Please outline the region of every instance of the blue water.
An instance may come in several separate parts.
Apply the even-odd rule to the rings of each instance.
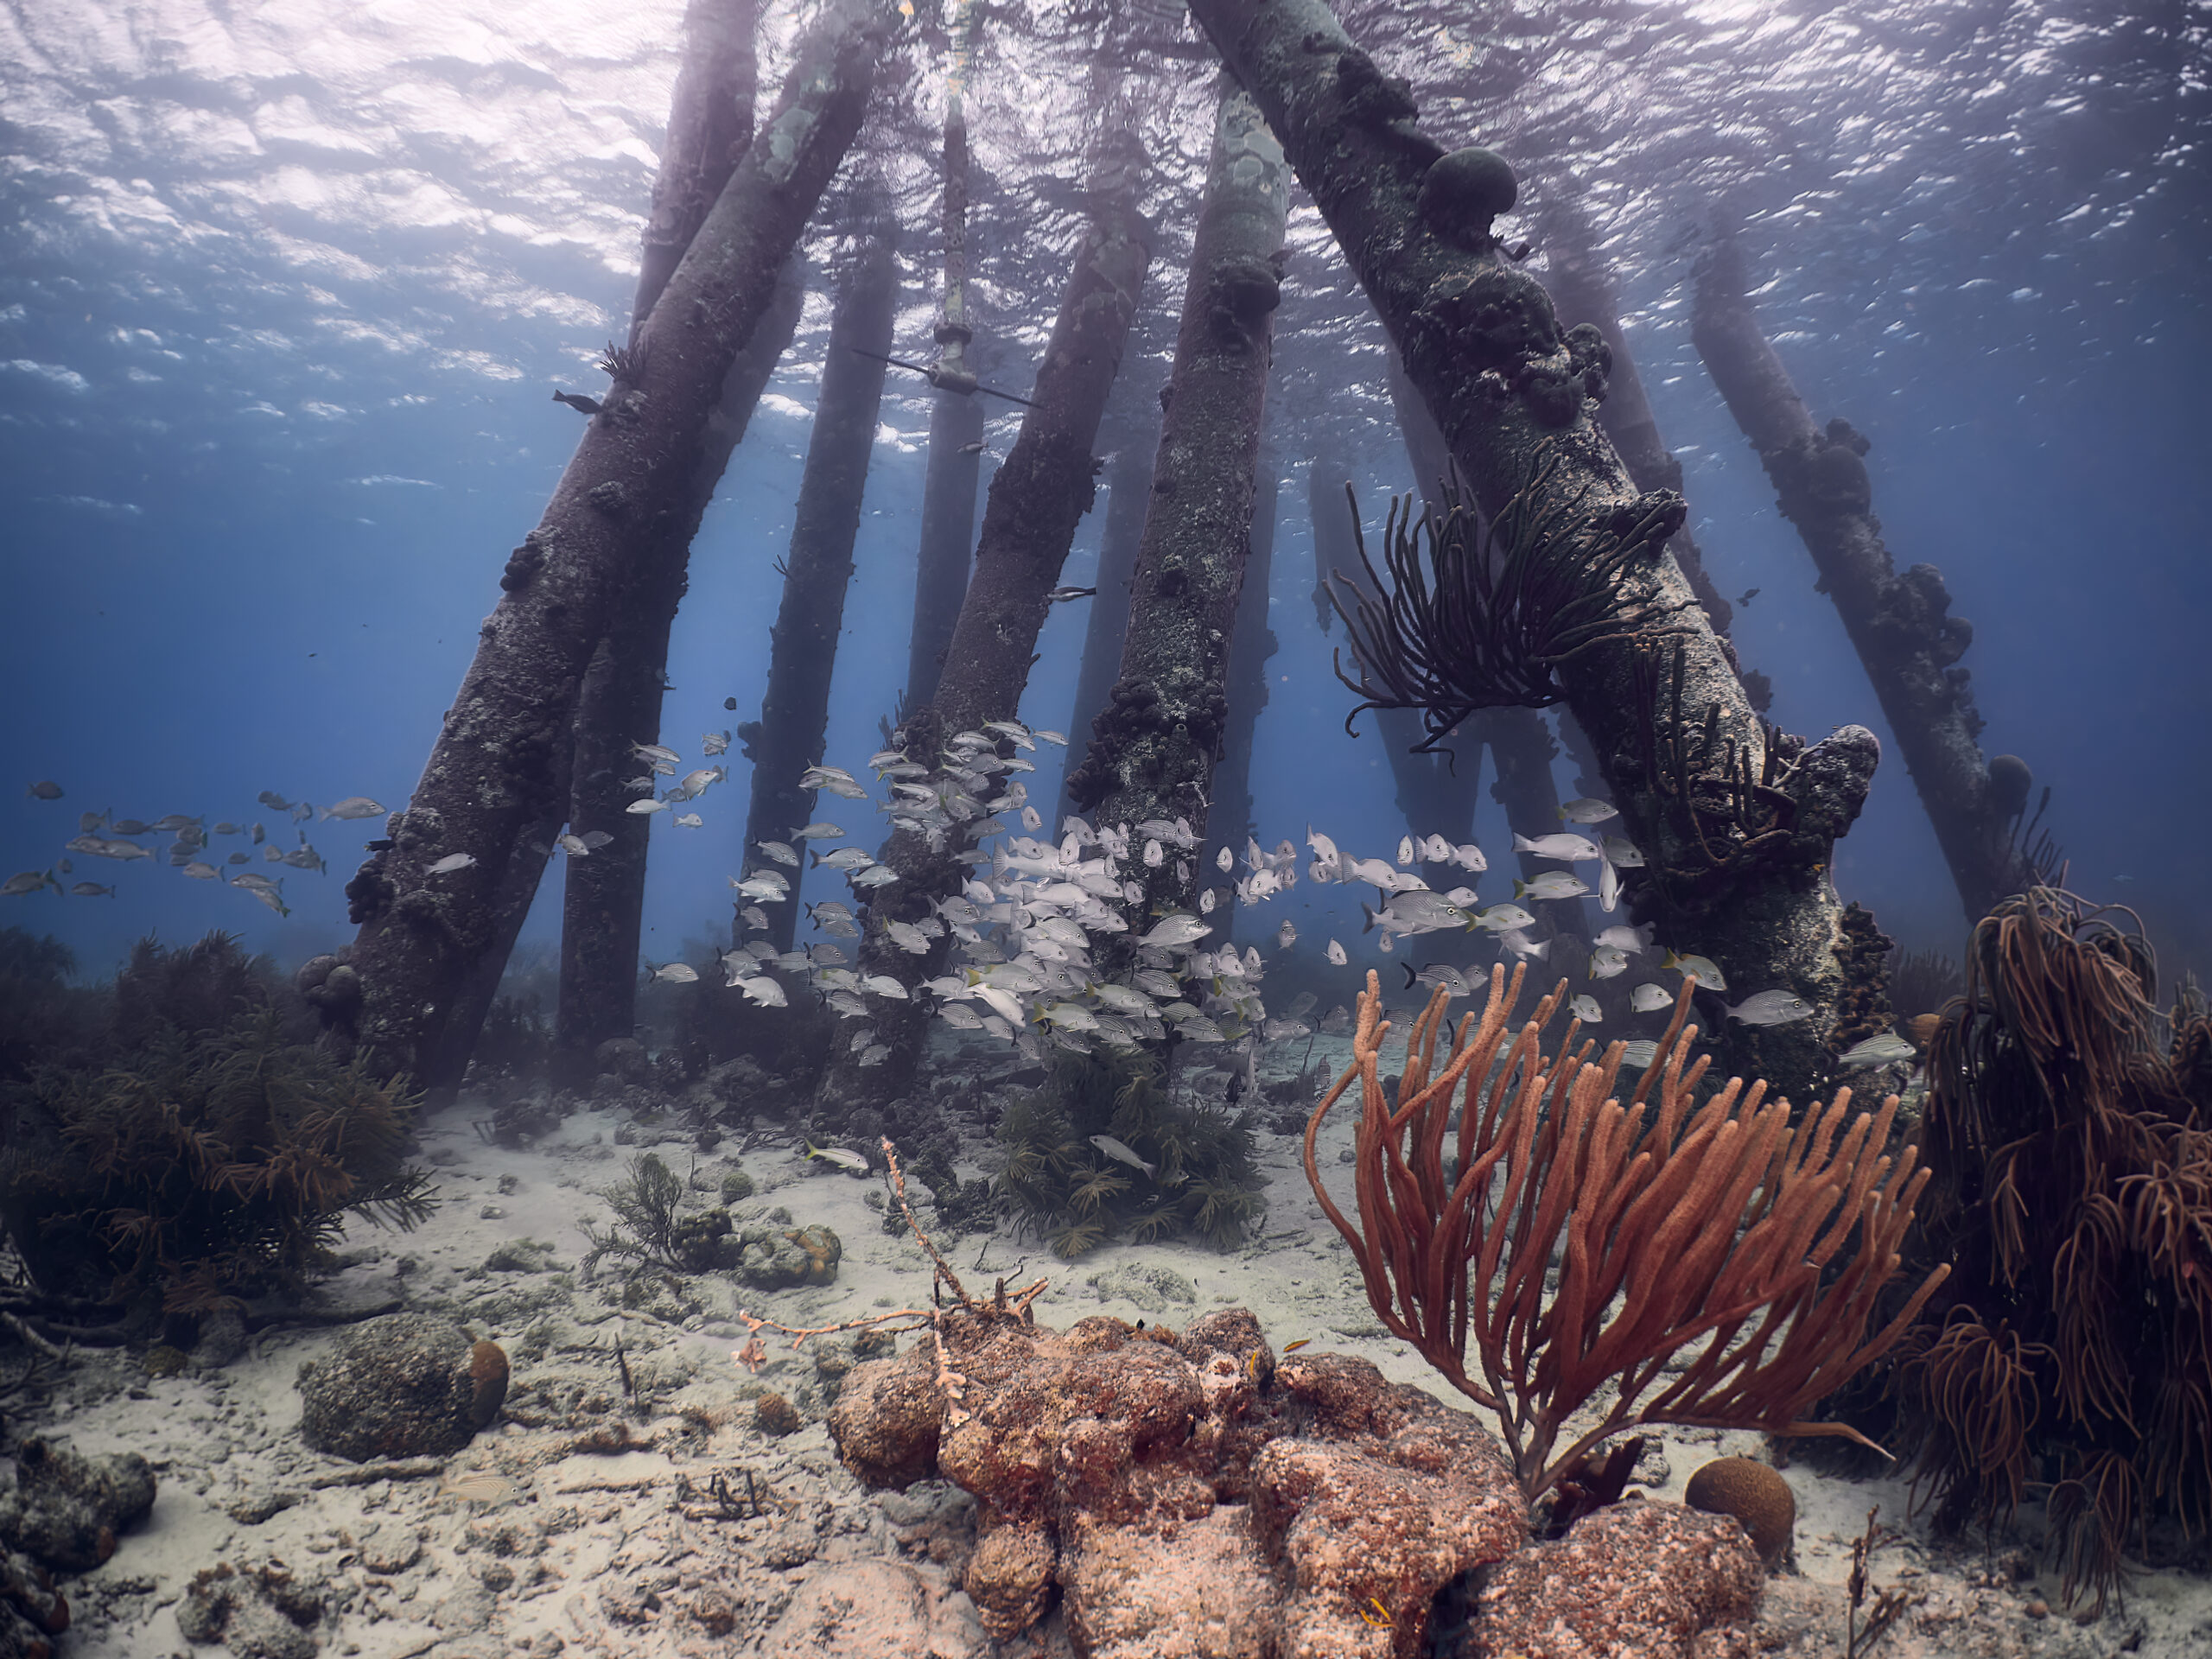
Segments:
[[[55,867],[82,811],[262,822],[284,847],[297,833],[255,796],[405,804],[513,545],[532,526],[582,426],[550,389],[598,390],[589,359],[624,327],[682,7],[397,3],[334,16],[309,4],[17,3],[0,11],[0,874]],[[1567,36],[1560,8],[1479,36],[1459,9],[1353,8],[1348,22],[1414,82],[1440,137],[1492,142],[1521,163],[1534,207],[1572,172],[1604,226],[1637,355],[1721,591],[1761,590],[1735,626],[1742,658],[1775,679],[1774,719],[1810,736],[1880,715],[1803,552],[1688,344],[1687,283],[1700,219],[1720,200],[1745,218],[1764,321],[1820,420],[1840,414],[1871,437],[1875,506],[1898,563],[1936,563],[1977,635],[1967,657],[1991,752],[2029,760],[2082,893],[2139,908],[2171,968],[2212,965],[2212,882],[2204,857],[2212,467],[2206,465],[2206,6],[1599,6]],[[1376,736],[1351,741],[1313,611],[1304,464],[1319,452],[1357,480],[1372,517],[1412,479],[1382,395],[1379,333],[1300,198],[1268,444],[1281,480],[1271,616],[1281,641],[1252,767],[1264,841],[1319,826],[1356,852],[1389,854],[1401,831]],[[822,281],[699,537],[673,645],[664,737],[696,765],[700,736],[754,716],[829,312]],[[1072,83],[1072,24],[1010,9],[969,93],[978,162],[978,283],[999,383],[1026,387],[1067,259],[1082,122],[1039,87]],[[114,882],[115,899],[35,894],[0,900],[0,921],[60,935],[96,977],[148,930],[175,940],[223,927],[289,963],[347,939],[342,887],[380,819],[307,825],[329,873],[284,872],[289,918],[166,864],[77,858],[69,880]],[[894,376],[866,499],[828,756],[857,769],[903,676],[927,405]],[[1966,924],[1909,780],[1892,753],[1836,863],[1837,884],[1907,944],[1956,950]],[[1161,382],[1208,113],[1206,64],[1140,52],[1131,59],[1167,231],[1144,298],[1153,350],[1128,366],[1137,403]],[[656,826],[645,951],[656,963],[726,929],[747,777],[736,753],[697,830]],[[918,80],[867,140],[909,225],[899,341],[925,350],[931,303],[930,145],[940,64],[918,48]],[[1022,717],[1066,730],[1083,607],[1056,606]],[[1347,893],[1305,885],[1266,915],[1313,934],[1357,931]],[[557,925],[557,865],[524,939],[542,949]],[[1500,864],[1508,836],[1485,793],[1478,836]],[[1087,582],[1104,495],[1064,577]],[[824,798],[823,812],[874,842],[864,808]],[[1187,40],[1174,9],[1147,8],[1155,37]],[[1055,795],[1054,750],[1029,783],[1040,802]],[[790,37],[790,7],[772,6],[771,47]]]

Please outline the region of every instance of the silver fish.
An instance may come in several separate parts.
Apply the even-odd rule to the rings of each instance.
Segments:
[[[1672,1008],[1676,998],[1662,986],[1656,982],[1645,982],[1634,988],[1631,993],[1630,1004],[1633,1010],[1641,1013],[1650,1013]]]
[[[848,878],[853,887],[869,888],[887,885],[899,879],[897,872],[887,866],[879,864],[853,872]]]
[[[629,804],[625,810],[627,813],[639,816],[648,816],[667,810],[670,804],[667,801],[659,799],[642,799]]]
[[[1567,1004],[1570,1014],[1585,1024],[1594,1024],[1603,1022],[1603,1011],[1595,998],[1585,994],[1572,997]]]
[[[1276,943],[1277,950],[1287,950],[1295,944],[1298,935],[1294,925],[1287,918],[1277,930]]]
[[[1512,838],[1515,853],[1560,861],[1586,861],[1597,860],[1603,856],[1600,848],[1586,837],[1563,832],[1532,839],[1516,833]]]
[[[1592,980],[1602,980],[1617,976],[1626,969],[1629,959],[1627,952],[1615,944],[1599,944],[1592,951],[1589,961],[1588,974]]]
[[[651,981],[672,982],[681,984],[696,982],[700,977],[696,969],[683,962],[674,962],[651,969]]]
[[[82,897],[100,896],[116,897],[117,889],[112,886],[105,886],[87,880],[74,883],[69,890],[71,895]]]
[[[1140,938],[1140,944],[1160,949],[1173,950],[1192,944],[1211,933],[1211,928],[1190,913],[1179,912],[1166,917]]]
[[[1346,951],[1340,943],[1332,938],[1328,943],[1325,953],[1325,958],[1332,965],[1341,967],[1347,964],[1348,959]]]
[[[1618,810],[1609,803],[1589,798],[1580,798],[1563,804],[1558,808],[1558,815],[1564,821],[1587,825],[1592,825],[1608,821],[1618,816]]]
[[[143,836],[153,832],[154,826],[142,821],[126,818],[112,821],[108,827],[117,836]]]
[[[1724,992],[1728,988],[1721,970],[1708,958],[1696,955],[1682,955],[1669,950],[1660,963],[1662,969],[1677,971],[1695,976],[1701,988]]]
[[[1535,925],[1536,919],[1533,914],[1516,905],[1501,903],[1487,907],[1475,915],[1476,924],[1486,931],[1501,933],[1524,929]]]
[[[556,846],[563,852],[572,856],[588,856],[592,849],[582,838],[572,833],[563,833],[556,838]]]
[[[1616,948],[1630,954],[1639,954],[1650,941],[1651,927],[1648,924],[1642,927],[1618,925],[1608,927],[1598,934],[1594,942],[1598,946]]]
[[[788,1000],[782,986],[774,980],[763,976],[746,978],[731,978],[729,984],[740,989],[755,1007],[780,1007],[788,1006]]]
[[[31,785],[26,791],[29,798],[49,801],[62,798],[64,791],[59,785],[50,780],[40,780]]]
[[[1560,871],[1549,871],[1542,874],[1532,881],[1515,880],[1514,888],[1516,899],[1560,899],[1580,897],[1592,892],[1588,885],[1570,874]]]
[[[383,816],[387,809],[372,798],[365,797],[354,797],[346,798],[321,810],[321,820],[352,820]]]
[[[289,917],[290,912],[277,892],[271,889],[257,888],[246,889],[253,898],[272,910],[281,917]]]
[[[218,879],[219,873],[217,868],[200,861],[195,861],[181,865],[182,873],[191,879],[203,880]]]
[[[1844,1052],[1839,1058],[1840,1065],[1854,1069],[1904,1062],[1916,1058],[1917,1052],[1910,1042],[1892,1030],[1862,1040]]]
[[[1476,926],[1476,918],[1443,895],[1424,888],[1396,893],[1380,912],[1362,903],[1366,921],[1362,931],[1372,931],[1379,925],[1395,936]]]
[[[837,767],[817,766],[807,768],[798,780],[798,788],[810,791],[825,790],[842,798],[857,800],[867,800],[867,791],[848,772]]]
[[[438,875],[455,872],[473,867],[477,861],[474,855],[465,852],[456,852],[442,857],[426,868],[425,875]]]
[[[666,765],[671,767],[680,760],[680,756],[671,749],[657,744],[641,744],[633,742],[630,747],[630,753],[637,759]]]
[[[702,741],[702,752],[704,756],[714,756],[727,753],[731,741],[731,734],[726,731],[704,734]]]
[[[1789,1023],[1810,1017],[1815,1011],[1812,1005],[1796,994],[1778,988],[1757,993],[1727,1009],[1729,1017],[1756,1027]]]
[[[712,784],[727,779],[726,768],[717,767],[696,769],[682,779],[680,786],[686,798],[696,798]]]
[[[747,906],[740,912],[739,918],[748,930],[763,931],[769,929],[770,924],[767,915],[756,906]]]
[[[703,827],[703,819],[698,813],[686,813],[675,817],[672,821],[677,827],[694,828]]]
[[[158,820],[151,827],[156,830],[176,834],[189,830],[198,830],[202,826],[203,819],[180,814],[170,814]]]
[[[755,843],[758,849],[777,862],[795,868],[800,868],[800,861],[795,849],[786,842],[777,841],[763,841]]]
[[[842,839],[847,832],[841,827],[825,821],[817,821],[807,824],[794,834],[793,840]]]
[[[1487,976],[1479,970],[1471,977],[1452,965],[1439,962],[1427,964],[1417,970],[1410,962],[1400,964],[1406,976],[1406,988],[1410,990],[1418,983],[1444,988],[1448,999],[1456,1000],[1468,995],[1486,979]]]
[[[874,861],[873,855],[859,847],[844,847],[826,855],[810,854],[813,865],[843,871],[864,868]]]
[[[27,871],[14,875],[0,885],[0,896],[22,896],[53,886],[59,891],[59,884],[52,874],[45,871]]]
[[[1148,1178],[1157,1179],[1157,1166],[1144,1160],[1122,1141],[1109,1135],[1098,1134],[1089,1137],[1090,1142],[1109,1159],[1141,1171]]]
[[[1656,1057],[1658,1046],[1655,1039],[1637,1039],[1623,1045],[1623,1062],[1624,1065],[1638,1070],[1648,1068]]]

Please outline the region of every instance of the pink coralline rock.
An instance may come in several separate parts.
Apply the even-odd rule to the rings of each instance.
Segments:
[[[1471,1567],[1552,1560],[1529,1543],[1526,1510],[1505,1453],[1475,1420],[1346,1356],[1300,1355],[1279,1364],[1251,1313],[1235,1308],[1206,1315],[1178,1333],[1094,1317],[1060,1334],[1010,1313],[963,1311],[941,1319],[942,1358],[931,1341],[850,1372],[830,1421],[842,1460],[865,1484],[902,1487],[934,1474],[977,1497],[978,1544],[962,1578],[985,1629],[1001,1641],[1031,1626],[1060,1591],[1071,1640],[1085,1659],[1408,1659],[1423,1649],[1436,1592]],[[1737,1602],[1719,1590],[1629,1598],[1623,1627],[1667,1631],[1709,1612],[1724,1622]],[[1649,1541],[1631,1526],[1619,1541],[1592,1516],[1577,1525],[1618,1569],[1643,1543],[1681,1554],[1694,1537],[1718,1560],[1735,1558],[1711,1541],[1734,1522],[1694,1516],[1692,1531]]]
[[[1758,1649],[1751,1629],[1766,1580],[1759,1554],[1736,1519],[1632,1498],[1583,1516],[1563,1541],[1531,1545],[1491,1569],[1481,1592],[1466,1653],[1540,1659],[1746,1659]]]

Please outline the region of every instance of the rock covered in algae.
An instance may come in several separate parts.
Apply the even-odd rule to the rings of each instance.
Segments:
[[[302,1400],[302,1435],[311,1448],[360,1463],[372,1459],[449,1454],[462,1448],[497,1412],[506,1384],[505,1357],[493,1343],[474,1343],[465,1331],[448,1320],[427,1314],[399,1313],[369,1320],[342,1336],[327,1358],[302,1367],[298,1386]]]

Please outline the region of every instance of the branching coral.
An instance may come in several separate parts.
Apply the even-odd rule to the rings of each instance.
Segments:
[[[1416,518],[1411,497],[1392,499],[1385,532],[1386,585],[1368,553],[1353,498],[1354,531],[1366,577],[1363,586],[1338,573],[1327,582],[1331,601],[1345,622],[1358,675],[1355,679],[1337,661],[1338,677],[1363,698],[1347,717],[1347,728],[1365,709],[1421,708],[1427,735],[1420,750],[1434,750],[1468,715],[1486,707],[1544,707],[1564,699],[1556,671],[1594,645],[1649,631],[1657,632],[1672,607],[1652,601],[1624,604],[1614,580],[1637,559],[1657,555],[1684,518],[1682,498],[1664,491],[1643,498],[1599,527],[1575,521],[1580,499],[1557,488],[1554,454],[1484,531],[1472,512],[1452,499],[1441,514],[1426,509]]]
[[[1789,1105],[1734,1078],[1700,1106],[1694,1096],[1708,1061],[1688,1062],[1688,989],[1626,1107],[1611,1097],[1625,1046],[1616,1042],[1596,1062],[1573,1020],[1557,1058],[1542,1053],[1541,1033],[1567,997],[1564,981],[1516,1035],[1509,1024],[1527,972],[1494,976],[1486,1010],[1464,1018],[1439,1068],[1447,1000],[1440,988],[1412,1027],[1394,1107],[1378,1074],[1387,1023],[1375,974],[1361,998],[1354,1062],[1314,1112],[1306,1135],[1306,1170],[1325,1212],[1352,1249],[1382,1321],[1468,1397],[1497,1414],[1524,1491],[1533,1502],[1608,1437],[1659,1422],[1862,1438],[1847,1426],[1802,1421],[1803,1412],[1895,1344],[1946,1274],[1937,1267],[1884,1328],[1866,1334],[1926,1177],[1909,1149],[1895,1165],[1882,1153],[1897,1100],[1873,1115],[1850,1112],[1848,1089],[1791,1128]],[[1315,1147],[1326,1116],[1356,1079],[1362,1090],[1355,1150],[1357,1224],[1340,1211],[1321,1179]],[[1599,1425],[1557,1451],[1568,1417],[1604,1394]],[[1547,1294],[1547,1268],[1563,1249],[1556,1289]]]
[[[2202,1007],[2187,1002],[2168,1020],[2156,1011],[2156,963],[2132,912],[2098,909],[2059,889],[2037,888],[1999,904],[1972,935],[1963,995],[1949,1003],[1930,1045],[1925,1141],[1932,1179],[1924,1220],[1929,1250],[1956,1258],[1958,1272],[1933,1323],[1913,1337],[1904,1394],[1922,1428],[1918,1478],[1932,1489],[1943,1525],[2009,1516],[2047,1471],[2050,1512],[2067,1599],[2093,1590],[2100,1607],[2120,1580],[2121,1541],[2158,1514],[2172,1514],[2190,1530],[2212,1522],[2212,1076],[2197,1061],[2212,1040]]]

